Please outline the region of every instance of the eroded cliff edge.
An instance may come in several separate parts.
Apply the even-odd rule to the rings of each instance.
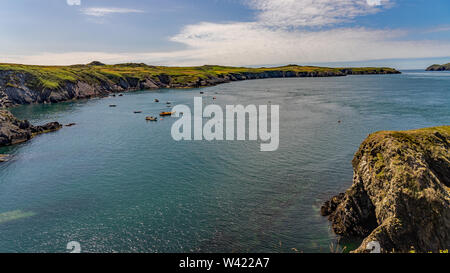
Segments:
[[[40,126],[34,126],[29,122],[25,120],[20,120],[14,117],[9,111],[5,110],[0,110],[0,147],[5,146],[12,145],[24,142],[29,140],[37,135],[58,130],[63,126],[57,122],[53,122]]]
[[[353,160],[354,173],[352,186],[347,192],[334,197],[325,203],[321,211],[323,216],[329,216],[334,232],[340,236],[363,238],[363,242],[355,252],[364,252],[368,243],[372,241],[379,242],[383,252],[407,252],[413,249],[418,252],[437,252],[450,249],[450,126],[444,126],[407,131],[383,131],[372,134],[362,143]]]

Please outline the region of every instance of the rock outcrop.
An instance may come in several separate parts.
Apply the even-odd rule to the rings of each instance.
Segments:
[[[323,216],[329,216],[333,229],[336,234],[346,237],[355,237],[363,239],[362,244],[354,252],[365,252],[368,244],[373,241],[379,242],[383,252],[407,252],[413,249],[418,252],[437,252],[450,249],[450,126],[444,126],[408,131],[385,131],[372,134],[362,143],[353,160],[354,175],[353,184],[345,194],[340,194],[324,204],[321,211]]]
[[[0,147],[5,146],[12,145],[24,142],[29,140],[37,135],[58,130],[62,127],[58,122],[54,122],[50,123],[40,126],[35,126],[31,125],[28,121],[24,120],[20,120],[14,117],[9,111],[5,110],[0,110]]]
[[[442,65],[436,64],[432,65],[425,70],[428,71],[450,71],[450,63]]]

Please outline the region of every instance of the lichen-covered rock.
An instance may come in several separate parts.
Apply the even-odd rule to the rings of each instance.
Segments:
[[[35,126],[31,125],[28,121],[24,120],[20,120],[14,117],[9,111],[5,110],[0,110],[0,147],[5,146],[12,145],[24,142],[32,138],[37,135],[58,130],[62,127],[58,122],[53,122],[40,126]]]
[[[383,252],[408,252],[412,248],[419,252],[437,252],[450,249],[450,126],[445,126],[407,131],[385,131],[372,134],[362,143],[353,160],[354,174],[353,185],[345,194],[331,200],[323,208],[324,215],[328,215],[335,233],[339,235],[364,238],[362,243],[356,252],[364,252],[369,242],[376,241],[380,243]]]

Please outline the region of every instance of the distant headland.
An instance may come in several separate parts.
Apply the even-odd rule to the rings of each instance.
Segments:
[[[77,99],[106,96],[112,93],[148,89],[171,88],[195,88],[216,85],[222,83],[251,79],[298,77],[324,77],[371,74],[399,74],[400,72],[392,68],[363,67],[359,68],[337,68],[291,65],[276,67],[249,68],[245,67],[233,67],[213,65],[207,65],[195,67],[175,67],[153,66],[140,63],[129,63],[113,65],[106,65],[97,61],[84,65],[58,66],[46,66],[11,64],[0,64],[0,107],[8,107],[16,105],[38,103],[53,103]]]
[[[450,71],[450,63],[448,63],[443,65],[435,64],[430,66],[425,70],[428,71]]]

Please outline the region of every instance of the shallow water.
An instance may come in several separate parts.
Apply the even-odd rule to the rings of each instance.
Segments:
[[[12,153],[12,160],[0,165],[0,252],[67,252],[66,246],[69,241],[79,241],[83,252],[293,252],[292,248],[306,252],[328,252],[335,238],[326,219],[319,215],[320,204],[333,194],[343,191],[351,185],[352,173],[351,160],[359,145],[369,133],[379,130],[398,130],[450,124],[450,72],[407,71],[401,75],[381,75],[320,78],[267,79],[231,83],[203,89],[206,102],[212,103],[212,95],[217,97],[216,104],[280,104],[280,146],[277,152],[261,153],[259,143],[251,141],[188,141],[176,142],[171,138],[170,131],[174,118],[167,118],[156,123],[146,122],[145,117],[168,109],[165,102],[192,105],[194,96],[200,96],[199,89],[181,90],[137,91],[123,96],[49,105],[22,106],[13,109],[14,114],[38,124],[56,120],[65,123],[76,122],[76,126],[40,136],[25,144],[0,149],[0,153]],[[109,104],[117,104],[117,108],[109,108]],[[153,102],[155,98],[161,99],[159,104]],[[133,114],[137,110],[142,110],[143,114]]]

